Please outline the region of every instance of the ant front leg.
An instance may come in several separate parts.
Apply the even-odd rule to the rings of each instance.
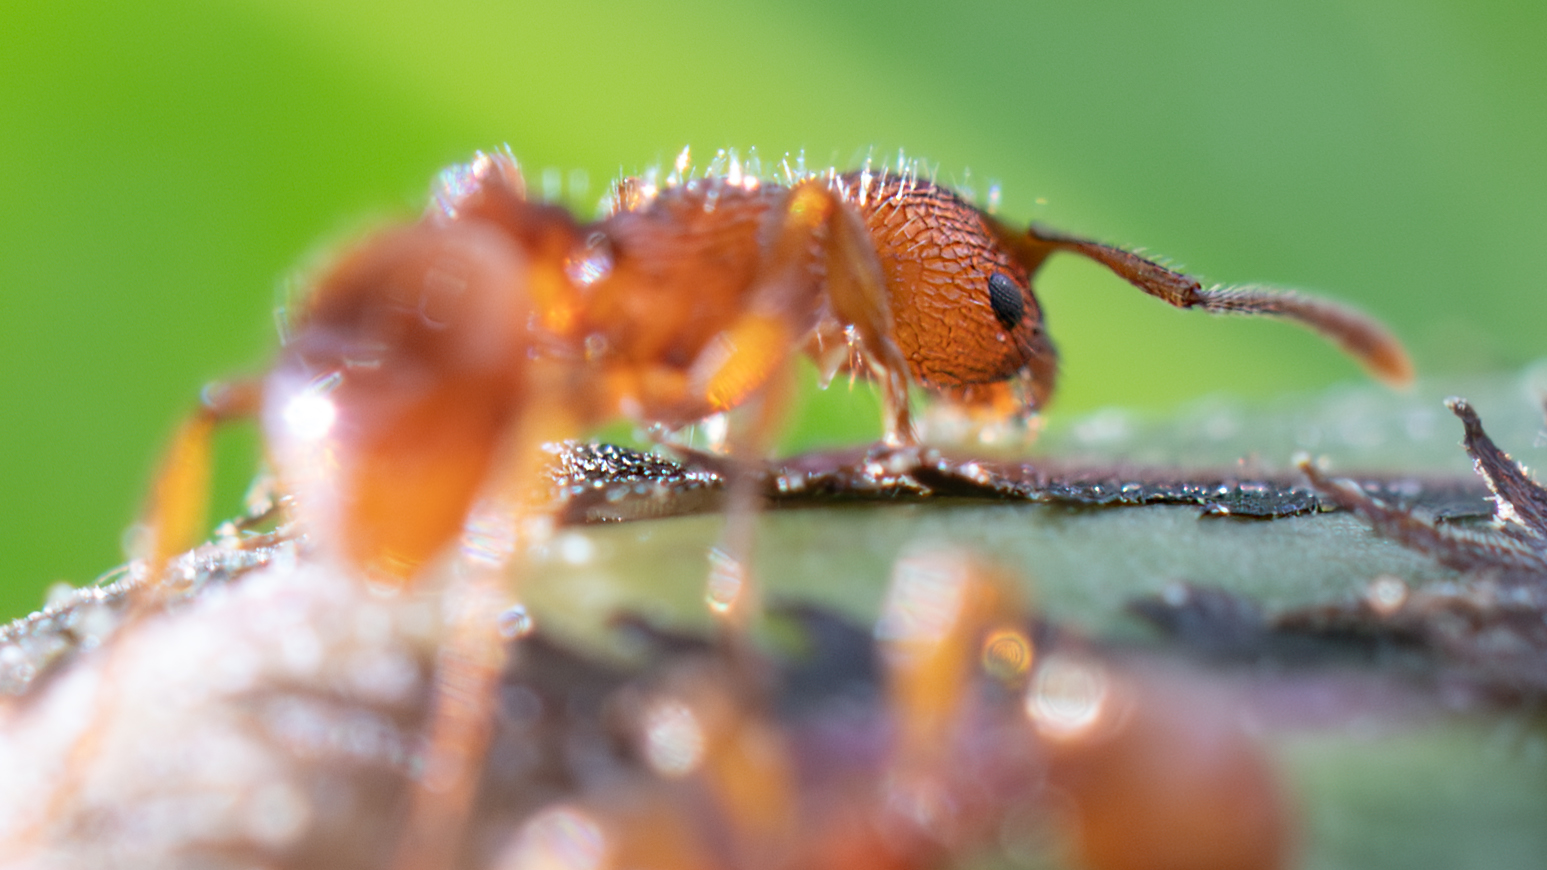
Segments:
[[[818,180],[809,180],[791,189],[776,217],[743,313],[697,361],[690,376],[691,388],[715,411],[737,406],[785,362],[797,338],[815,327],[821,334],[844,335],[883,388],[885,442],[896,447],[915,443],[908,400],[909,364],[895,340],[887,287],[873,243],[861,217],[834,191]]]
[[[859,339],[861,354],[881,385],[883,404],[883,442],[889,447],[912,447],[918,442],[909,407],[910,366],[894,338],[894,324],[886,284],[870,234],[860,216],[830,189],[809,181],[796,191],[812,190],[825,198],[824,206],[829,210],[826,264],[828,301],[840,322],[853,328]]]
[[[790,355],[798,336],[811,328],[813,317],[829,313],[856,344],[858,352],[881,382],[884,397],[886,442],[891,447],[915,443],[908,402],[909,369],[892,335],[892,322],[884,277],[863,223],[837,192],[815,179],[792,188],[777,214],[744,311],[697,359],[689,375],[689,389],[715,411],[751,404],[751,417],[732,438],[725,532],[711,568],[707,600],[726,625],[731,638],[742,638],[759,607],[749,568],[760,495],[759,464],[770,448],[787,403]],[[826,301],[821,297],[825,277]]]
[[[1219,286],[1206,288],[1196,279],[1122,249],[1034,225],[1021,234],[990,218],[990,227],[1032,275],[1054,251],[1068,251],[1099,263],[1148,294],[1179,308],[1200,308],[1208,312],[1270,316],[1294,321],[1328,338],[1378,378],[1397,387],[1413,381],[1413,364],[1399,341],[1382,325],[1369,316],[1344,305],[1300,293],[1257,286]]]

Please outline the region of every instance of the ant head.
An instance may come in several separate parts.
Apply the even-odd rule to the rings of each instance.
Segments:
[[[988,216],[950,190],[909,175],[872,179],[852,174],[844,177],[846,198],[861,211],[888,283],[895,338],[918,382],[937,391],[954,391],[1016,379],[1033,409],[1043,404],[1051,392],[1056,372],[1056,353],[1047,335],[1031,281],[1035,266],[1023,263],[1001,240]]]

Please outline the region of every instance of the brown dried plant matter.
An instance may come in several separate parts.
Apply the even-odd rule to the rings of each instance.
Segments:
[[[1376,531],[1466,573],[1461,582],[1436,588],[1410,589],[1399,577],[1376,577],[1361,600],[1303,609],[1280,615],[1275,623],[1283,632],[1386,637],[1432,649],[1451,670],[1446,675],[1496,698],[1511,700],[1547,698],[1547,490],[1490,439],[1471,405],[1456,397],[1445,403],[1464,423],[1464,446],[1495,499],[1491,523],[1481,528],[1438,523],[1411,510],[1390,506],[1351,481],[1330,479],[1306,459],[1299,465],[1323,499],[1367,518]]]
[[[1495,504],[1493,521],[1488,529],[1478,530],[1437,524],[1410,511],[1393,508],[1366,493],[1354,482],[1331,480],[1306,458],[1298,466],[1318,491],[1339,506],[1363,515],[1379,532],[1461,570],[1493,570],[1523,577],[1535,577],[1547,586],[1547,491],[1489,438],[1473,408],[1463,399],[1451,398],[1445,404],[1464,423],[1464,447],[1473,460],[1477,472],[1493,494]]]

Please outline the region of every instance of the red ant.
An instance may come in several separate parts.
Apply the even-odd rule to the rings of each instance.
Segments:
[[[211,424],[235,416],[261,415],[271,458],[303,521],[350,564],[373,577],[404,582],[462,532],[479,494],[517,494],[510,481],[528,482],[536,446],[620,417],[677,427],[768,396],[798,349],[813,354],[829,373],[845,365],[874,376],[882,387],[886,444],[913,445],[909,387],[982,412],[1025,414],[1043,408],[1054,390],[1056,358],[1031,281],[1049,255],[1064,250],[1100,263],[1145,292],[1178,307],[1289,318],[1327,336],[1381,378],[1400,385],[1412,379],[1411,362],[1399,343],[1375,321],[1339,304],[1291,292],[1254,287],[1204,288],[1197,280],[1122,249],[1040,228],[1017,231],[904,164],[895,171],[799,174],[779,186],[740,171],[685,180],[686,150],[664,187],[633,177],[617,184],[610,216],[586,225],[559,206],[528,201],[521,173],[509,153],[483,154],[442,174],[429,212],[418,222],[381,231],[346,252],[321,274],[289,328],[279,359],[264,380],[207,391],[201,413],[180,433],[158,485],[150,525],[159,559],[181,551],[197,536]]]
[[[192,543],[200,530],[212,426],[228,417],[259,416],[280,485],[315,550],[378,584],[415,585],[425,565],[461,537],[463,566],[487,569],[463,585],[492,595],[528,529],[547,519],[535,492],[544,460],[540,447],[619,417],[678,426],[743,405],[755,412],[731,450],[742,462],[760,457],[779,408],[781,383],[796,351],[807,350],[829,373],[845,365],[880,381],[887,445],[911,446],[910,386],[978,412],[1026,414],[1045,405],[1055,385],[1056,355],[1032,289],[1032,277],[1051,253],[1068,251],[1100,263],[1145,292],[1178,307],[1284,317],[1318,330],[1387,381],[1406,382],[1412,370],[1402,346],[1374,321],[1341,305],[1293,293],[1250,287],[1213,288],[1125,250],[1036,227],[1015,230],[906,165],[877,172],[789,174],[781,185],[739,171],[685,180],[686,151],[666,185],[628,178],[617,186],[610,216],[585,225],[562,207],[530,201],[515,160],[506,153],[483,154],[444,173],[424,218],[372,234],[325,269],[291,323],[277,362],[263,379],[208,391],[201,412],[178,433],[151,500],[149,564],[159,566]],[[409,831],[449,830],[467,805],[488,719],[479,691],[441,691],[431,730],[425,789],[442,791]],[[492,686],[503,648],[483,605],[474,605],[444,652],[442,685]],[[729,560],[711,576],[711,600],[737,630],[752,607],[739,574],[751,512],[733,480]]]

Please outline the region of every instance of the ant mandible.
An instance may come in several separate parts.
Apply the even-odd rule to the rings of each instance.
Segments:
[[[686,179],[686,151],[664,187],[636,178],[619,182],[608,217],[585,225],[563,208],[529,200],[515,159],[498,151],[444,172],[424,218],[374,233],[322,271],[289,326],[278,360],[263,378],[207,390],[199,412],[178,431],[150,499],[148,565],[161,566],[196,540],[206,499],[211,430],[226,418],[260,417],[271,464],[314,553],[378,584],[418,589],[423,566],[458,541],[464,603],[447,626],[422,776],[397,862],[402,868],[433,863],[471,804],[504,647],[489,618],[504,571],[548,515],[541,491],[544,443],[569,438],[618,416],[676,427],[739,406],[751,406],[752,419],[732,445],[728,573],[711,570],[710,597],[734,646],[756,601],[735,573],[749,550],[751,461],[759,457],[779,412],[780,385],[796,352],[806,350],[828,374],[844,366],[880,381],[887,446],[911,447],[910,385],[971,410],[1000,415],[1028,413],[1044,406],[1054,386],[1056,355],[1032,289],[1032,277],[1051,254],[1064,250],[1101,263],[1143,291],[1178,307],[1283,317],[1321,332],[1385,380],[1407,381],[1412,369],[1402,346],[1374,321],[1341,305],[1293,293],[1248,287],[1206,289],[1196,280],[1122,249],[1042,229],[1015,230],[904,164],[896,172],[790,174],[780,185],[738,171]]]

